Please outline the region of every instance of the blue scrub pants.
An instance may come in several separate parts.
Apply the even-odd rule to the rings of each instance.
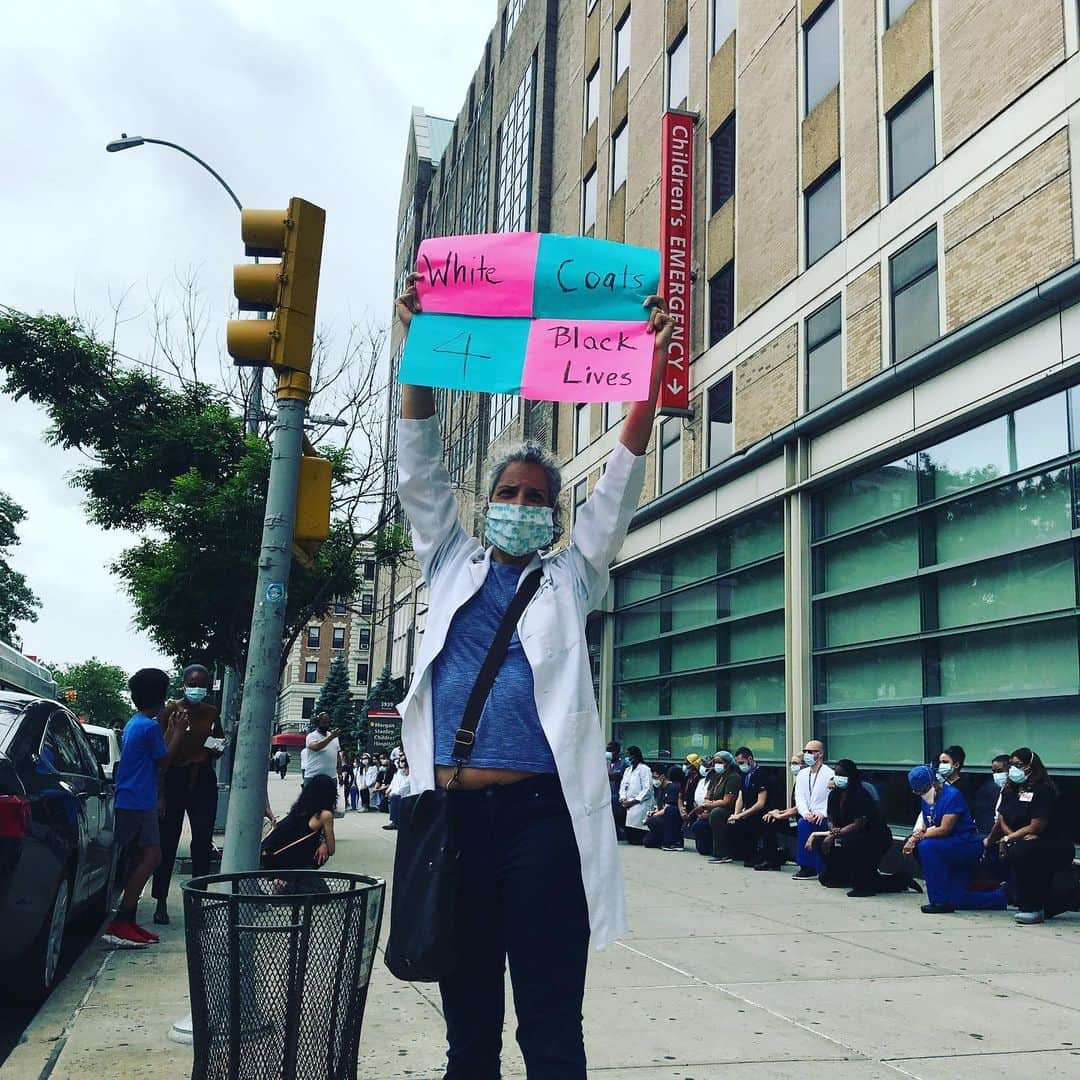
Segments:
[[[949,837],[925,839],[918,844],[918,854],[922,863],[928,898],[932,904],[952,904],[956,909],[971,910],[1004,910],[1006,906],[1005,894],[1000,890],[989,892],[974,892],[967,888],[970,877],[982,854],[983,848],[981,840],[976,836],[967,838]]]
[[[815,824],[799,816],[797,826],[797,843],[796,862],[802,868],[809,868],[819,875],[824,874],[825,862],[821,852],[820,845],[815,845],[811,852],[806,850],[806,843],[812,833],[829,828],[826,823]]]

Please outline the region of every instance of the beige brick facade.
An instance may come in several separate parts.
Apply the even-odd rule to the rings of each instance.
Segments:
[[[947,155],[1064,58],[1063,0],[939,0],[943,146]]]
[[[742,362],[736,369],[734,414],[735,424],[735,449],[742,449],[795,419],[797,412],[798,357],[798,327],[791,326]]]
[[[888,113],[928,75],[933,71],[933,51],[932,12],[930,0],[916,0],[895,24],[889,27],[882,39],[882,104],[884,112]]]
[[[945,215],[945,286],[947,329],[955,328],[1015,295],[1074,260],[1068,134],[1063,129]]]
[[[847,229],[851,233],[879,210],[879,139],[876,0],[845,0],[843,7],[843,89],[844,93],[843,124],[843,168]]]
[[[846,374],[845,387],[849,388],[880,372],[882,365],[880,267],[875,265],[850,283],[846,292]]]

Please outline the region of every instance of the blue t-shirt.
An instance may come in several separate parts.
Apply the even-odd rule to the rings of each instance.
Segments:
[[[932,807],[924,800],[920,800],[923,817],[927,827],[938,827],[946,815],[960,815],[949,837],[966,840],[978,838],[978,832],[972,815],[962,793],[955,785],[945,784]]]
[[[161,729],[156,719],[137,712],[126,724],[122,735],[121,754],[115,773],[115,807],[119,810],[155,810],[157,806],[158,788],[158,774],[157,763],[166,755],[167,750]]]
[[[452,746],[477,677],[523,572],[522,567],[491,561],[483,586],[454,616],[444,646],[432,665],[435,759],[436,765],[453,765]],[[556,773],[553,754],[541,727],[535,702],[532,670],[516,631],[481,715],[469,767],[512,769],[538,773]]]

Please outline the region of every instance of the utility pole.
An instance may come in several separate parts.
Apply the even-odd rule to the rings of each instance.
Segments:
[[[311,391],[310,371],[325,215],[320,208],[294,197],[287,211],[243,211],[242,230],[248,256],[281,256],[281,264],[239,265],[234,272],[234,289],[242,311],[274,312],[270,320],[232,320],[227,333],[228,351],[241,366],[272,367],[277,374],[276,409],[269,480],[242,703],[238,727],[222,864],[223,874],[258,869],[272,727],[276,704],[304,439],[304,422]]]

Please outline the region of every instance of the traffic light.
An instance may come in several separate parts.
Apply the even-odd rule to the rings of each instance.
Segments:
[[[242,235],[248,256],[275,258],[280,262],[237,265],[234,269],[234,291],[241,311],[265,312],[270,318],[263,320],[230,320],[227,329],[227,350],[238,366],[272,366],[287,385],[308,389],[315,328],[315,318],[325,221],[325,210],[295,196],[286,210],[242,210]]]
[[[310,567],[314,562],[321,544],[329,536],[331,491],[331,461],[317,455],[315,448],[305,436],[299,474],[293,537],[293,556],[304,565]]]

